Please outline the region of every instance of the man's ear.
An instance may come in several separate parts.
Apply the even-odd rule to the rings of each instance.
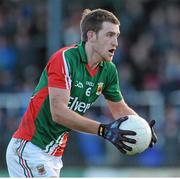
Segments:
[[[88,41],[92,41],[92,43],[95,39],[96,41],[96,33],[93,31],[88,31],[87,34],[87,39]]]

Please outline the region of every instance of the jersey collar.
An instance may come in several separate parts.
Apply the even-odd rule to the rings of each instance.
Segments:
[[[85,47],[85,42],[82,42],[81,40],[81,42],[77,44],[81,58],[81,61],[86,64],[88,63],[87,54],[86,56]],[[98,66],[103,67],[104,63],[105,62],[100,62],[100,65]]]

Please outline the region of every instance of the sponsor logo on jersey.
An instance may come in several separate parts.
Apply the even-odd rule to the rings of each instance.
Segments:
[[[98,82],[97,92],[96,90],[96,95],[100,95],[102,93],[103,85],[105,83],[100,82],[99,84]]]
[[[91,103],[86,103],[82,101],[80,101],[79,102],[78,97],[70,97],[69,103],[68,104],[69,108],[73,110],[73,111],[77,111],[81,113],[85,113],[87,109],[89,109],[91,105]]]
[[[90,81],[86,81],[86,85],[92,87],[94,86],[94,83]]]
[[[76,81],[75,87],[82,88],[83,88],[83,86],[82,82]]]

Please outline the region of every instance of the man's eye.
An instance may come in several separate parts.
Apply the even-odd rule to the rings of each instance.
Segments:
[[[112,34],[107,34],[108,37],[112,37],[114,35]]]

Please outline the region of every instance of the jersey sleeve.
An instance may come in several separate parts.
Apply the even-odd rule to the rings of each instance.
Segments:
[[[48,87],[54,87],[64,89],[70,89],[71,87],[71,81],[69,67],[67,60],[65,57],[65,54],[64,56],[63,51],[59,51],[51,57],[49,62],[47,66],[48,85]]]
[[[108,69],[109,72],[107,76],[108,80],[107,84],[105,88],[102,93],[103,93],[104,97],[108,100],[115,102],[118,102],[122,100],[122,98],[123,98],[120,90],[119,81],[117,69],[116,69],[114,65],[113,68],[112,67],[109,71]]]

